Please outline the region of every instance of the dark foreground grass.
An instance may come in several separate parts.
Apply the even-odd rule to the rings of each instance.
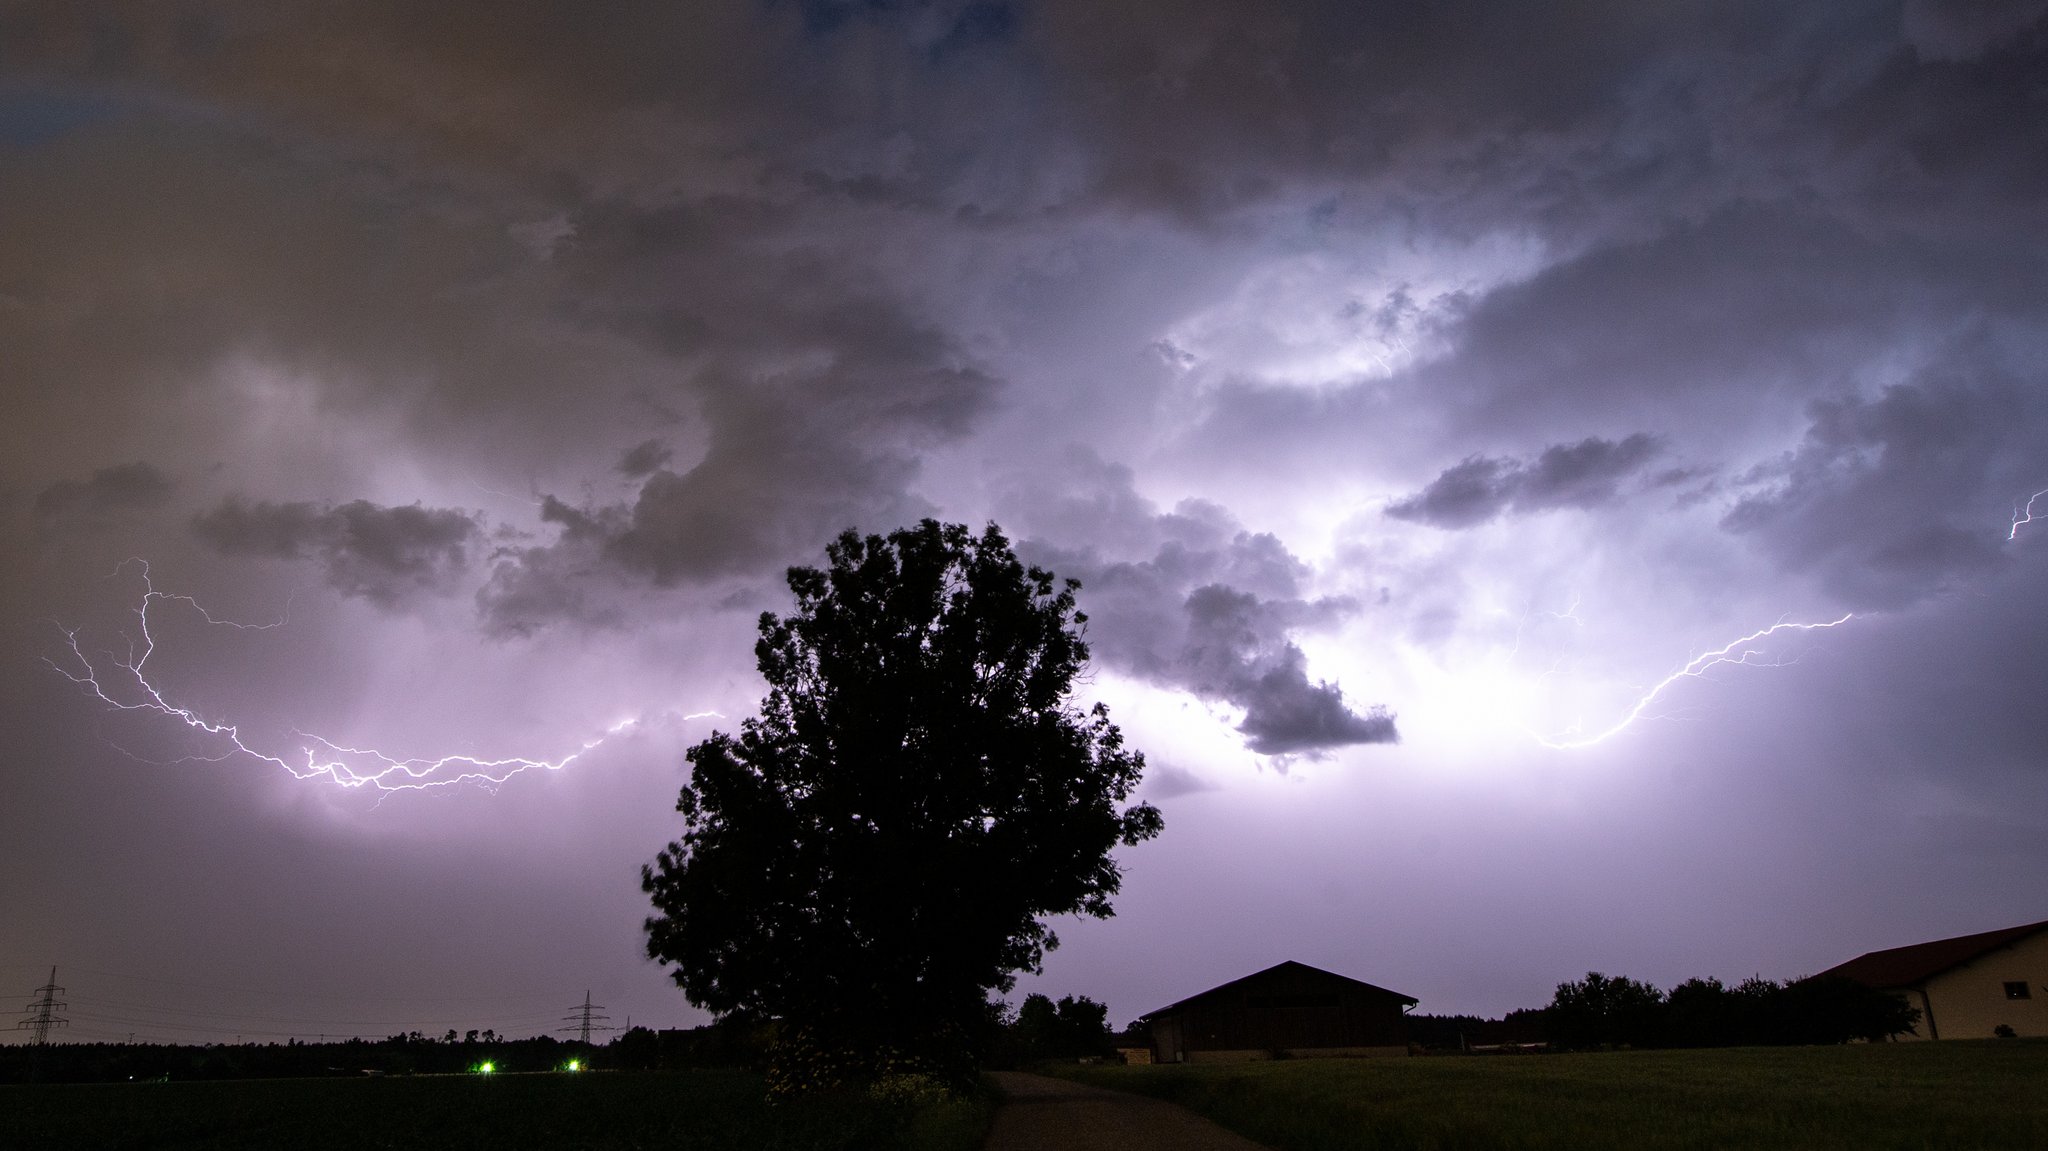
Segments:
[[[1290,1061],[1218,1066],[1081,1068],[1064,1071],[1085,1081],[1171,1100],[1280,1151],[1472,1151],[1610,1148],[1692,1149],[1745,1148],[1815,1151],[1908,1148],[2048,1148],[2048,1040],[1990,1040],[1832,1047],[1620,1052],[1537,1056]]]
[[[913,1111],[894,1109],[859,1097],[825,1098],[784,1105],[767,1104],[759,1076],[733,1071],[611,1073],[20,1086],[0,1087],[0,1147],[160,1150],[277,1148],[572,1149],[658,1148],[697,1151],[764,1148],[779,1151],[891,1151],[973,1151],[985,1137],[993,1105],[984,1099],[940,1104]]]

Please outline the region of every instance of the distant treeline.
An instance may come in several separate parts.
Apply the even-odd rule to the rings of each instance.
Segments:
[[[0,1083],[141,1081],[476,1073],[488,1062],[493,1073],[566,1071],[571,1060],[590,1070],[647,1070],[760,1065],[776,1037],[773,1021],[735,1017],[688,1030],[631,1029],[598,1046],[541,1036],[523,1039],[409,1033],[384,1039],[321,1043],[173,1046],[98,1043],[0,1047]],[[1647,983],[1595,973],[1560,985],[1549,1007],[1513,1011],[1504,1017],[1409,1015],[1409,1042],[1430,1051],[1547,1047],[1552,1050],[1812,1044],[1885,1039],[1913,1031],[1920,1013],[1893,996],[1838,977],[1778,983],[1755,977],[1729,988],[1715,979],[1691,979],[1665,992]],[[990,1004],[983,1044],[986,1066],[1013,1067],[1040,1059],[1113,1058],[1117,1046],[1149,1046],[1148,1028],[1140,1021],[1113,1035],[1104,1005],[1084,996],[1052,999],[1033,993],[1013,1012],[1003,1003]]]
[[[1538,1008],[1513,1011],[1498,1020],[1469,1015],[1449,1015],[1443,1016],[1419,1014],[1408,1016],[1409,1043],[1427,1050],[1444,1052],[1479,1049],[1536,1047],[1548,1043],[1547,1010]]]
[[[716,1067],[759,1067],[776,1038],[775,1023],[736,1015],[698,1028],[655,1031],[637,1026],[598,1046],[543,1036],[514,1040],[472,1031],[459,1040],[453,1031],[439,1038],[415,1032],[380,1039],[321,1043],[178,1045],[92,1043],[0,1046],[0,1083],[169,1081],[476,1073],[488,1062],[493,1074],[566,1070],[571,1059],[587,1070],[669,1070]],[[1033,993],[1014,1012],[1001,1002],[990,1005],[984,1044],[988,1065],[1005,1068],[1038,1059],[1108,1057],[1115,1053],[1105,1006],[1084,996],[1052,999]]]
[[[1447,1051],[1543,1044],[1554,1050],[1591,1050],[1609,1047],[1693,1047],[1837,1044],[1854,1040],[1879,1041],[1914,1032],[1921,1013],[1894,996],[1839,977],[1802,979],[1783,983],[1754,977],[1729,988],[1716,979],[1690,979],[1665,992],[1648,983],[1591,972],[1582,980],[1560,984],[1549,1007],[1512,1012],[1499,1021],[1467,1016],[1410,1016],[1410,1041],[1428,1050]]]
[[[1107,1006],[1084,996],[1065,996],[1056,1001],[1033,992],[1014,1010],[1001,1001],[988,1003],[975,1044],[982,1066],[999,1069],[1012,1068],[1038,1060],[1112,1058],[1119,1042],[1147,1043],[1146,1039],[1114,1035],[1107,1023]],[[691,1031],[627,1034],[612,1042],[606,1053],[618,1066],[634,1068],[675,1068],[697,1066],[755,1066],[764,1064],[777,1035],[776,1023],[735,1016]]]
[[[543,1036],[524,1039],[452,1041],[411,1033],[382,1039],[319,1043],[180,1045],[96,1043],[0,1046],[0,1083],[135,1082],[465,1073],[490,1063],[494,1072],[565,1070],[571,1059],[588,1068],[614,1065],[609,1046],[590,1045]]]

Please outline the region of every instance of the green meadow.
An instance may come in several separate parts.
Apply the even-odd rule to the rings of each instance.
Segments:
[[[2048,1040],[1984,1040],[1915,1044],[1637,1051],[1522,1056],[1282,1061],[1235,1065],[1067,1068],[1060,1072],[1099,1085],[1160,1097],[1190,1108],[1278,1151],[1469,1151],[1614,1148],[1685,1149],[1755,1148],[1794,1151],[2048,1147]]]
[[[769,1105],[760,1076],[741,1071],[418,1076],[414,1077],[0,1086],[0,1147],[177,1151],[204,1149],[340,1149],[427,1148],[486,1151],[656,1148],[698,1151],[765,1148],[780,1151],[972,1151],[985,1136],[991,1105],[984,1100],[905,1109],[851,1096]]]

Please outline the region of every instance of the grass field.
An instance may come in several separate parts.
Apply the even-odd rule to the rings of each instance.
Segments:
[[[988,1127],[988,1103],[951,1103],[908,1114],[852,1097],[770,1107],[759,1076],[732,1071],[698,1071],[163,1083],[0,1086],[0,1147],[174,1151],[193,1149],[324,1148],[569,1149],[675,1148],[681,1151],[721,1151],[725,1149],[967,1151],[979,1146]]]
[[[1609,1148],[1747,1148],[1816,1151],[1891,1148],[2048,1148],[2048,1040],[1986,1040],[1915,1044],[1624,1052],[1534,1056],[1288,1061],[1218,1066],[1069,1068],[1061,1072],[1094,1083],[1180,1103],[1279,1151],[1470,1151]]]

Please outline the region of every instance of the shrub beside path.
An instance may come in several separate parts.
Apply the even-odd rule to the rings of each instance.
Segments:
[[[985,1151],[1248,1151],[1269,1150],[1183,1108],[1165,1102],[1063,1080],[1016,1072],[993,1072],[992,1077],[1002,1097]]]

